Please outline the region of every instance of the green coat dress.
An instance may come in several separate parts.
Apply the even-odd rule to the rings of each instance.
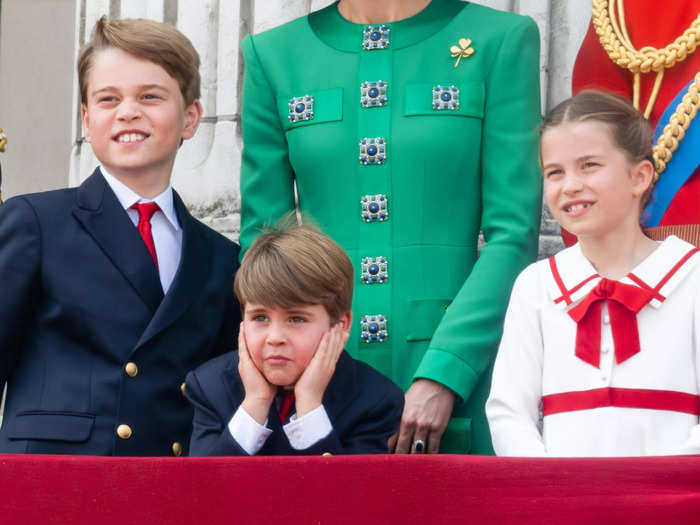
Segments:
[[[537,158],[537,129],[539,122],[539,36],[532,19],[455,0],[435,0],[414,17],[386,25],[364,26],[343,20],[334,5],[242,41],[245,69],[242,114],[243,153],[241,173],[242,214],[240,243],[245,251],[263,227],[295,208],[295,180],[300,208],[345,249],[355,267],[354,326],[346,349],[355,357],[369,363],[406,390],[416,377],[436,380],[457,394],[453,416],[442,441],[441,452],[493,453],[483,407],[490,387],[490,373],[512,284],[518,272],[536,256],[542,187]],[[478,251],[480,229],[487,243]],[[452,56],[455,45],[461,58]]]

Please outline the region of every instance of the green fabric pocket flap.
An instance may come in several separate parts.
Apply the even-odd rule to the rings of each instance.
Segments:
[[[285,132],[294,128],[322,123],[342,120],[343,94],[343,88],[339,87],[325,90],[310,90],[287,96],[281,96],[277,97],[277,105],[280,121]],[[305,97],[307,96],[313,97],[312,105],[313,113],[312,119],[304,120],[290,121],[290,113],[295,109],[289,107],[295,97]]]
[[[406,84],[404,116],[430,115],[435,116],[455,116],[484,118],[485,90],[483,83],[473,81],[469,82],[451,83],[447,82],[430,84],[425,83]],[[439,85],[447,88],[453,85],[459,89],[459,109],[433,109],[433,88]]]
[[[418,341],[431,339],[447,308],[452,301],[448,299],[426,299],[424,300],[416,300],[409,303],[406,320],[407,326],[406,341]]]
[[[452,418],[449,423],[442,437],[440,445],[440,453],[451,454],[466,454],[470,452],[472,447],[471,440],[471,418]]]
[[[93,428],[95,416],[90,414],[36,411],[18,413],[14,418],[6,422],[8,426],[8,439],[31,439],[76,442],[87,442]]]

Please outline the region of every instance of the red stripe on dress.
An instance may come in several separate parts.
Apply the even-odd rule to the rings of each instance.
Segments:
[[[591,390],[568,392],[546,395],[542,397],[543,416],[547,416],[560,413],[606,407],[612,407],[633,408],[679,412],[700,416],[700,396],[693,394],[682,392],[666,390],[616,388],[601,388]]]
[[[570,296],[562,280],[558,270],[554,256],[549,257],[549,263],[551,272],[556,283],[562,293],[562,297],[555,300],[555,304],[565,299],[567,305],[572,303]]]
[[[682,258],[669,271],[655,287],[654,290],[658,292],[666,283],[687,260],[697,253],[700,252],[700,248],[693,248]]]
[[[571,294],[575,293],[577,291],[590,281],[592,280],[601,277],[597,274],[593,274],[569,290],[568,293]]]
[[[654,294],[654,298],[662,302],[665,300],[665,297],[658,292],[658,290],[653,288],[646,283],[640,278],[631,272],[627,274],[627,277],[635,283],[641,288],[650,291]]]

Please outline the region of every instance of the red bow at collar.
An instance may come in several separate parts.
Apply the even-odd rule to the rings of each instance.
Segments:
[[[568,313],[577,324],[576,345],[575,355],[595,367],[600,367],[601,316],[601,312],[604,301],[608,300],[608,307],[617,363],[621,363],[639,352],[640,348],[639,336],[636,315],[654,296],[653,291],[622,283],[618,281],[602,278],[594,289],[589,292],[582,302],[568,310]]]

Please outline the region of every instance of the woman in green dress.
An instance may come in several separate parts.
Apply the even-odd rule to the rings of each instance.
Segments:
[[[295,207],[295,183],[300,211],[310,216],[347,251],[355,267],[354,328],[346,350],[386,374],[406,391],[406,403],[400,430],[389,443],[394,451],[493,453],[483,409],[508,296],[516,274],[536,256],[541,197],[536,145],[539,120],[539,37],[532,19],[456,0],[343,0],[283,26],[243,39],[245,74],[242,104],[243,155],[241,173],[241,246],[246,249],[265,224],[271,224]],[[486,244],[478,250],[478,231],[482,230]]]

